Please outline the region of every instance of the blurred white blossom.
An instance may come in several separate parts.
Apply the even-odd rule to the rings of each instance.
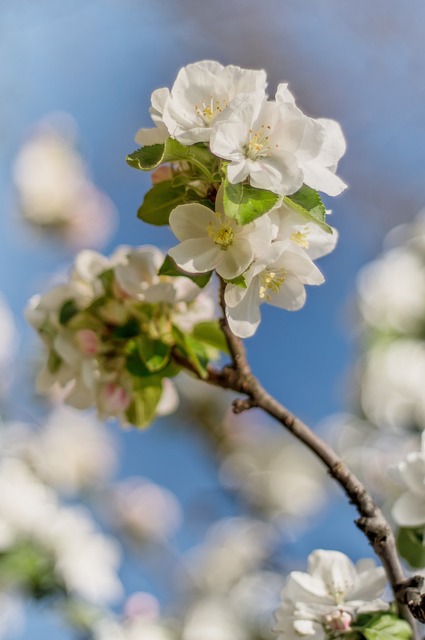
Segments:
[[[124,480],[114,486],[110,497],[109,506],[111,508],[114,525],[120,527],[138,542],[163,541],[173,535],[179,527],[183,518],[182,510],[175,496],[168,490],[144,478],[138,477],[132,477]]]
[[[14,179],[20,211],[24,219],[41,230],[57,233],[62,240],[76,248],[91,246],[96,247],[102,246],[109,238],[115,226],[116,212],[111,200],[93,184],[84,162],[75,145],[76,125],[71,116],[67,114],[56,114],[48,117],[38,125],[23,144],[16,159],[14,169]]]

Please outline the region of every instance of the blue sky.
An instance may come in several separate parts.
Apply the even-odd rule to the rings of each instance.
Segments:
[[[148,107],[153,88],[171,85],[180,66],[207,57],[248,67],[267,68],[272,92],[278,81],[288,82],[301,107],[311,115],[337,118],[342,123],[349,148],[339,170],[351,189],[328,205],[333,209],[332,224],[339,228],[340,240],[337,250],[321,263],[327,282],[320,288],[310,288],[305,309],[294,314],[266,308],[260,330],[246,345],[253,368],[270,391],[313,426],[331,412],[344,408],[349,389],[349,367],[355,352],[352,307],[357,269],[378,251],[384,232],[391,226],[412,218],[425,202],[424,86],[425,44],[419,25],[424,25],[425,5],[420,1],[407,0],[403,5],[387,0],[352,3],[347,0],[297,0],[264,2],[211,0],[208,4],[185,1],[71,0],[20,3],[19,12],[13,0],[6,0],[0,9],[0,84],[2,99],[0,125],[0,204],[0,289],[13,309],[21,329],[28,335],[21,313],[29,296],[38,290],[48,274],[72,259],[63,248],[38,241],[31,244],[16,221],[11,178],[12,159],[33,125],[53,110],[72,113],[80,128],[81,150],[90,166],[95,183],[110,195],[120,213],[120,227],[105,251],[121,243],[171,245],[169,230],[145,226],[135,216],[148,184],[148,177],[127,167],[124,158],[135,148],[134,135],[139,127],[149,125]],[[125,472],[139,472],[172,488],[186,502],[202,487],[215,486],[214,472],[201,446],[179,431],[173,440],[170,429],[162,422],[146,433],[120,433],[125,455]],[[327,542],[355,555],[368,550],[351,523],[352,512],[338,504],[331,533],[325,523],[300,543],[299,555]],[[46,638],[55,631],[37,617],[37,627]],[[40,637],[33,626],[23,638]]]

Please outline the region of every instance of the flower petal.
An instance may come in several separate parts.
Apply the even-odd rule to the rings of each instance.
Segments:
[[[221,257],[221,249],[209,239],[205,238],[191,238],[186,240],[169,250],[169,254],[175,261],[178,266],[184,270],[193,273],[203,273],[215,269]]]
[[[425,500],[411,493],[406,492],[398,498],[393,507],[392,512],[392,516],[399,526],[406,527],[418,527],[425,524]]]
[[[181,241],[196,238],[206,238],[208,231],[208,225],[214,220],[215,214],[206,206],[196,203],[190,203],[177,206],[171,213],[169,219],[169,223],[172,230],[176,237]]]

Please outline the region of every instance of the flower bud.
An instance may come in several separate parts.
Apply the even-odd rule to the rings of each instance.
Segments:
[[[326,615],[324,619],[326,624],[331,630],[336,631],[346,631],[350,630],[353,617],[349,612],[342,610],[338,609]]]
[[[95,332],[89,329],[81,329],[75,333],[74,339],[79,350],[85,356],[94,356],[98,353],[99,347],[99,340]]]
[[[167,180],[171,180],[173,177],[173,173],[171,167],[168,165],[164,165],[157,168],[151,175],[152,184],[156,184],[163,181]]]
[[[102,386],[99,392],[98,401],[98,406],[101,411],[110,416],[117,416],[126,411],[130,404],[131,400],[130,394],[121,386],[115,383],[110,382]]]

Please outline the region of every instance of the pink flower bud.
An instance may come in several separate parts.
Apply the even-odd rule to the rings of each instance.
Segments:
[[[76,344],[78,348],[84,356],[95,356],[99,349],[99,340],[95,332],[89,329],[82,329],[77,331],[74,337]]]
[[[113,382],[105,384],[101,387],[98,398],[99,409],[110,416],[117,416],[124,412],[128,407],[131,401],[131,395],[121,386]]]
[[[156,184],[163,181],[167,180],[171,180],[173,177],[173,173],[171,168],[168,164],[157,168],[151,175],[152,184]]]
[[[353,619],[352,615],[348,612],[343,610],[335,610],[325,616],[325,623],[331,630],[336,631],[346,631],[350,630]]]

